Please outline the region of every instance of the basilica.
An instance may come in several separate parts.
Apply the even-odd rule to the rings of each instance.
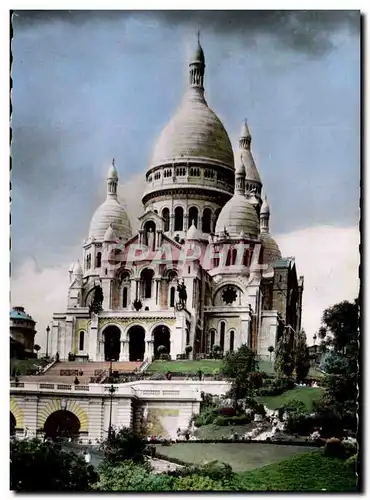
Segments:
[[[203,50],[199,42],[190,61],[188,86],[178,110],[163,130],[154,148],[146,173],[146,189],[142,196],[142,213],[139,217],[139,230],[133,234],[128,216],[118,197],[119,165],[113,161],[107,172],[105,201],[94,212],[80,260],[70,266],[66,311],[54,314],[50,338],[52,354],[63,360],[71,358],[94,361],[149,361],[164,351],[174,360],[183,355],[187,346],[193,358],[209,355],[215,348],[223,353],[235,350],[245,342],[262,358],[269,355],[268,347],[274,346],[285,330],[293,334],[301,328],[303,277],[298,277],[294,257],[283,258],[278,245],[270,233],[270,209],[252,153],[252,138],[247,123],[242,124],[236,156],[226,130],[205,99],[204,82],[206,64]]]

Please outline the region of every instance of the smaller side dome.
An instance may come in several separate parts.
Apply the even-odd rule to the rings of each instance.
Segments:
[[[259,233],[259,220],[255,209],[243,195],[239,194],[234,194],[234,196],[225,204],[218,217],[215,231],[217,235],[222,235],[226,231],[231,238],[239,238],[242,231],[247,236],[253,238],[257,238]]]
[[[269,205],[267,201],[267,197],[265,195],[265,197],[262,204],[261,209],[261,215],[266,214],[270,214],[270,209]]]
[[[271,235],[267,233],[261,234],[261,238],[263,246],[263,262],[266,264],[270,264],[282,258],[282,255],[279,246]]]
[[[78,262],[74,264],[73,269],[73,274],[77,276],[81,276],[83,274],[81,266],[79,260]]]
[[[186,236],[186,240],[197,240],[201,239],[201,233],[196,227],[193,222],[189,229],[188,230]]]

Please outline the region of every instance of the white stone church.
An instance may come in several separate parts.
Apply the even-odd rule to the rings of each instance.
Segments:
[[[66,311],[53,314],[50,349],[64,361],[71,353],[78,359],[128,361],[149,360],[158,354],[158,347],[163,345],[173,360],[184,353],[185,347],[191,345],[193,357],[208,356],[216,344],[223,353],[236,349],[245,342],[262,357],[268,356],[268,346],[275,346],[279,336],[287,328],[293,333],[301,328],[303,277],[297,277],[294,257],[283,258],[269,228],[270,210],[266,197],[262,195],[262,182],[251,152],[251,136],[247,124],[243,124],[239,140],[239,150],[235,158],[228,135],[222,123],[206,102],[204,94],[205,57],[199,42],[189,66],[189,84],[181,104],[174,116],[164,128],[154,149],[146,174],[146,189],[142,197],[143,211],[139,218],[139,231],[133,235],[129,218],[117,195],[118,173],[114,160],[107,173],[106,199],[97,209],[92,218],[81,261],[73,264],[69,270],[70,281]],[[96,311],[91,305],[102,290],[101,307]]]

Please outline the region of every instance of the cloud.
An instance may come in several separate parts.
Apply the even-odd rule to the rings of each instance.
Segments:
[[[264,10],[203,11],[199,10],[179,11],[168,10],[148,11],[20,11],[13,16],[13,26],[34,27],[42,23],[48,23],[56,21],[78,25],[86,24],[90,22],[115,22],[133,17],[138,18],[152,18],[166,25],[186,25],[193,28],[197,27],[203,31],[215,32],[219,35],[234,34],[241,38],[248,43],[258,35],[266,35],[275,38],[284,46],[300,52],[312,54],[320,56],[332,48],[332,35],[345,28],[352,33],[359,33],[360,27],[360,12],[347,10],[312,11]]]
[[[303,325],[310,343],[314,333],[318,330],[324,309],[343,300],[353,300],[358,294],[359,280],[358,276],[359,256],[358,246],[360,237],[358,227],[354,226],[345,228],[318,226],[277,236],[277,240],[284,256],[295,256],[298,276],[303,275],[305,279],[303,301]],[[61,258],[59,265],[40,269],[35,261],[27,259],[12,278],[12,305],[23,305],[37,322],[38,333],[36,339],[44,353],[46,342],[45,328],[51,320],[53,312],[64,312],[67,300],[68,284],[68,269],[72,261],[78,259],[81,249],[77,246],[74,251],[68,252],[68,256]],[[134,232],[137,228],[137,217],[141,212],[141,198],[145,188],[145,178],[141,173],[120,185],[120,200],[126,207]]]
[[[360,257],[359,252],[360,234],[357,226],[341,228],[328,226],[318,226],[275,237],[284,256],[295,256],[298,276],[304,275],[303,309],[302,324],[306,332],[309,342],[312,341],[312,337],[319,327],[324,309],[344,300],[353,301],[359,294],[359,271]]]

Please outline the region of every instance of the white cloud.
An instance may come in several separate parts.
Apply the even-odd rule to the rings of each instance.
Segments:
[[[320,325],[322,313],[325,308],[343,300],[352,300],[357,296],[359,283],[358,273],[359,259],[359,232],[357,227],[342,228],[330,227],[314,227],[275,237],[284,256],[295,256],[298,275],[304,275],[305,281],[303,300],[303,325],[310,341]],[[56,266],[39,269],[32,259],[27,260],[12,278],[11,288],[12,296],[12,305],[23,305],[37,322],[37,341],[41,346],[44,353],[46,342],[45,328],[51,320],[53,312],[62,312],[66,307],[68,286],[68,271],[71,261],[79,259],[82,250],[76,246],[73,258],[70,253]],[[141,200],[145,187],[145,176],[141,174],[120,185],[120,198],[126,206],[134,232],[137,227],[137,217],[142,211]]]
[[[296,263],[298,276],[304,275],[303,311],[302,324],[306,331],[309,342],[320,326],[323,310],[328,307],[344,300],[353,300],[357,297],[359,288],[359,274],[358,270],[360,262],[359,248],[360,236],[358,226],[342,228],[327,226],[320,226],[302,230],[276,237],[278,243],[284,256],[292,256],[296,257]]]

